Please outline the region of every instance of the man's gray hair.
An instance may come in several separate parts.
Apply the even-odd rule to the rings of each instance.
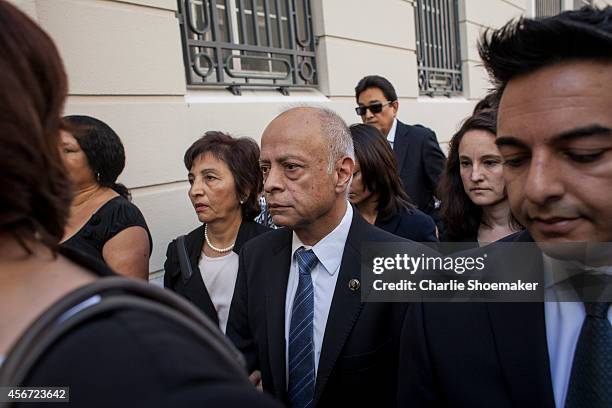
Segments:
[[[327,139],[329,143],[328,169],[327,170],[330,175],[333,172],[336,161],[343,157],[348,156],[355,161],[354,148],[351,133],[345,121],[334,111],[328,108],[312,105],[301,105],[292,106],[284,111],[285,112],[301,108],[314,110],[321,122],[321,130],[323,137]]]

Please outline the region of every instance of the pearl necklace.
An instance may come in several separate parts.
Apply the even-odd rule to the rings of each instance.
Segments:
[[[206,242],[209,247],[216,252],[221,253],[223,253],[228,252],[232,250],[235,244],[235,242],[231,245],[225,248],[218,248],[213,245],[210,240],[208,234],[207,225],[206,223],[204,233]]]

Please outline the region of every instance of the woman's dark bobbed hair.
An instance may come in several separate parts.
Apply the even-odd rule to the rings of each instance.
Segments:
[[[237,199],[245,201],[241,206],[243,220],[252,221],[260,212],[258,197],[263,188],[263,178],[259,163],[260,148],[253,139],[245,137],[235,138],[225,133],[217,131],[209,131],[191,145],[184,155],[185,168],[189,171],[198,157],[208,153],[227,164],[234,178]]]
[[[384,220],[397,214],[403,207],[409,209],[416,208],[407,194],[400,179],[395,156],[388,142],[382,133],[376,128],[367,124],[354,124],[349,127],[353,141],[356,159],[359,164],[363,182],[369,191],[378,194],[378,204],[377,209],[380,219]]]
[[[130,195],[128,190],[124,185],[115,182],[125,167],[125,153],[123,145],[119,137],[116,133],[110,126],[98,119],[89,116],[81,115],[71,115],[64,118],[77,142],[85,154],[89,165],[95,176],[97,181],[101,186],[111,188],[124,197],[129,199]]]

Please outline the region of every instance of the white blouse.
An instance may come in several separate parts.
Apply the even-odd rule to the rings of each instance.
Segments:
[[[208,257],[203,252],[200,259],[199,266],[203,280],[212,302],[217,312],[220,329],[225,333],[237,275],[239,262],[239,256],[231,250],[229,254],[219,257]]]

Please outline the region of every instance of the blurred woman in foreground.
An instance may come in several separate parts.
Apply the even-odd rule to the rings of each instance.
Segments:
[[[0,377],[8,372],[9,362],[14,362],[12,350],[24,340],[21,336],[40,315],[76,289],[114,273],[105,265],[69,248],[59,248],[70,212],[71,183],[60,156],[61,115],[67,90],[67,80],[57,49],[47,34],[24,14],[7,2],[0,0],[0,187],[0,348]],[[277,406],[250,386],[246,377],[232,375],[219,357],[221,353],[201,343],[191,330],[162,314],[127,308],[90,317],[74,326],[46,348],[18,384],[0,384],[4,386],[68,386],[71,406],[87,407],[128,406]],[[95,294],[51,322],[53,327],[67,327],[67,322],[86,311],[101,299]],[[145,283],[129,282],[132,286],[149,287]]]

